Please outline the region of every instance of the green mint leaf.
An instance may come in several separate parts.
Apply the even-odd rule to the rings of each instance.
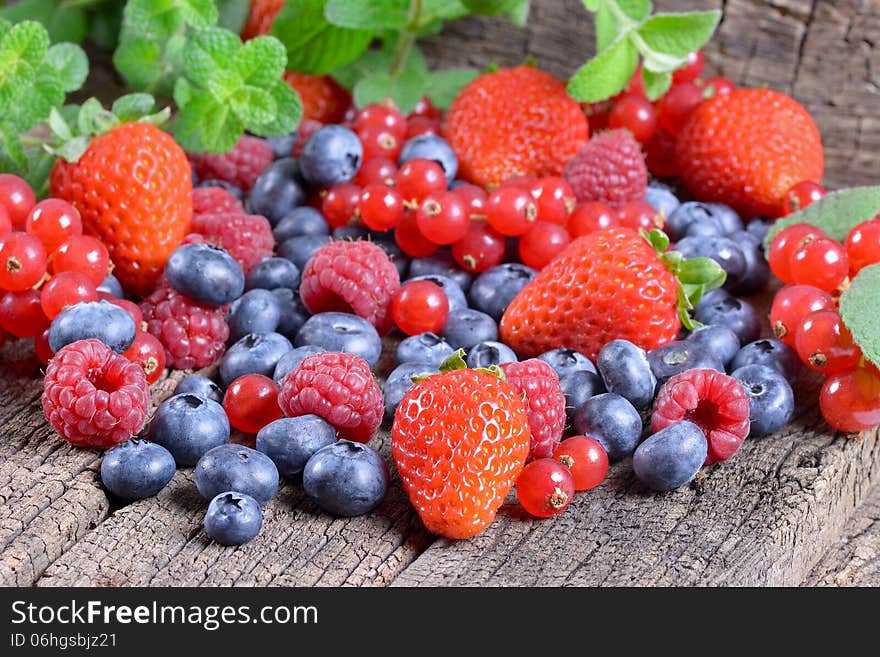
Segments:
[[[214,0],[178,0],[174,3],[179,10],[184,21],[194,28],[201,29],[211,26],[217,23],[218,17],[218,10]]]
[[[362,30],[400,30],[407,26],[410,0],[327,0],[324,10],[324,14],[328,22],[338,27]]]
[[[236,54],[233,64],[235,70],[241,77],[245,84],[262,87],[269,86],[283,76],[286,60],[286,52],[284,47],[278,39],[268,36],[262,36],[250,40],[244,44]]]
[[[650,0],[616,0],[618,7],[628,18],[637,23],[644,21],[650,14],[653,8]]]
[[[271,121],[258,126],[254,125],[247,125],[248,130],[256,135],[265,137],[272,136],[280,136],[291,133],[298,125],[302,117],[302,105],[298,94],[283,81],[279,79],[268,89],[275,103],[276,109]]]
[[[645,21],[637,30],[639,36],[649,49],[653,52],[680,58],[685,57],[690,53],[699,50],[710,39],[720,20],[721,12],[717,11],[708,11],[683,14],[658,14]]]
[[[217,4],[218,8],[218,18],[217,22],[218,26],[229,30],[237,34],[241,32],[246,22],[248,16],[250,5],[250,0],[218,0]]]
[[[178,8],[173,0],[128,0],[123,11],[121,38],[124,42],[127,38],[138,37],[155,41],[159,41],[167,38],[183,27],[184,20],[182,13]]]
[[[482,15],[493,16],[507,13],[514,9],[515,5],[522,4],[519,0],[462,0],[462,3],[467,10],[473,13]]]
[[[424,25],[437,19],[446,20],[452,20],[460,18],[470,13],[461,0],[422,0],[422,10],[419,24]]]
[[[518,27],[524,27],[526,24],[528,19],[530,8],[530,0],[518,0],[506,13],[508,18],[512,24]]]
[[[38,71],[34,82],[29,89],[19,100],[20,105],[17,109],[19,115],[28,119],[21,122],[23,128],[29,121],[32,125],[46,121],[52,108],[64,103],[65,91],[57,74],[50,65],[44,64]]]
[[[821,228],[829,237],[842,243],[853,227],[880,214],[880,186],[850,188],[830,193],[800,211],[779,219],[772,224],[765,240],[765,248],[768,252],[776,235],[782,230],[795,223],[808,223]]]
[[[57,43],[49,48],[47,55],[47,61],[57,74],[60,84],[65,92],[71,92],[80,88],[85,81],[89,70],[88,60],[83,50],[79,47],[71,43]]]
[[[238,36],[226,30],[218,28],[210,28],[199,32],[189,40],[183,53],[183,63],[186,76],[194,84],[205,87],[216,84],[215,78],[232,72],[236,56],[242,45]]]
[[[332,76],[340,85],[350,91],[360,79],[376,72],[387,71],[390,66],[391,48],[384,48],[380,50],[367,50],[356,60],[334,70]]]
[[[46,56],[49,46],[49,37],[44,27],[39,23],[32,21],[23,21],[12,26],[4,35],[0,44],[0,60],[4,65],[8,60],[14,68],[26,65],[36,69]],[[0,72],[0,83],[3,82],[4,73]]]
[[[603,0],[582,0],[582,3],[587,10],[593,12],[597,12],[603,4]]]
[[[182,108],[186,106],[196,92],[193,87],[185,77],[181,77],[176,80],[173,92],[173,98],[178,107]]]
[[[152,112],[155,106],[154,98],[150,95],[145,93],[132,93],[120,97],[113,103],[111,111],[122,123],[134,121]]]
[[[78,43],[82,41],[87,29],[87,21],[85,12],[79,7],[71,6],[59,0],[23,0],[0,8],[0,16],[12,23],[28,20],[40,22],[46,29],[51,42],[56,43],[66,41]]]
[[[159,44],[154,41],[144,38],[133,38],[122,41],[113,55],[113,65],[132,89],[146,89],[156,80],[163,76],[164,68],[162,62],[162,50]]]
[[[114,51],[117,47],[122,26],[123,8],[123,3],[107,3],[101,10],[91,14],[88,26],[88,33],[89,39],[101,48]]]
[[[642,77],[646,94],[649,100],[656,101],[666,93],[671,86],[672,80],[672,72],[656,73],[646,68],[642,68]]]
[[[229,104],[218,102],[208,94],[200,93],[192,97],[185,107],[181,109],[174,127],[175,139],[187,152],[225,152],[231,150],[244,131],[244,125],[232,110]]]
[[[596,13],[595,20],[596,42],[596,52],[602,52],[612,44],[618,35],[618,24],[608,4],[603,3],[599,7]]]
[[[267,124],[272,120],[277,110],[275,100],[269,92],[256,87],[246,86],[239,89],[229,97],[232,107],[236,115],[244,122],[245,126]]]
[[[606,49],[582,66],[569,81],[567,89],[569,95],[578,102],[597,102],[611,97],[623,90],[635,71],[638,63],[638,50],[627,38],[619,38]]]
[[[286,48],[288,58],[287,69],[318,75],[326,74],[357,59],[367,48],[372,40],[374,32],[370,30],[353,30],[336,26],[327,21],[324,12],[325,0],[288,0],[274,21],[271,34],[279,39]]]
[[[50,111],[48,122],[49,127],[55,136],[62,141],[66,141],[73,138],[73,133],[71,127],[56,107],[53,107]]]
[[[880,367],[880,324],[877,320],[877,310],[880,306],[880,265],[872,265],[862,269],[852,281],[849,287],[841,296],[839,305],[842,320],[851,333],[854,341],[860,347],[865,358]]]
[[[355,85],[353,92],[355,104],[359,107],[374,103],[378,103],[390,98],[403,113],[409,113],[425,94],[427,80],[425,76],[411,70],[402,72],[395,80],[388,73],[380,72],[364,78]]]
[[[479,74],[477,70],[468,68],[459,68],[433,72],[429,75],[427,83],[427,93],[434,105],[442,109],[447,109],[463,87],[476,78]]]
[[[244,86],[243,81],[236,71],[232,70],[216,70],[211,76],[207,83],[203,88],[207,89],[216,100],[224,102],[230,98],[235,93]]]

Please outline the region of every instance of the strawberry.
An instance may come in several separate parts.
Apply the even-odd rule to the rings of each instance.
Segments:
[[[523,401],[498,368],[487,370],[466,369],[460,350],[443,362],[441,373],[427,377],[408,391],[397,408],[392,429],[392,454],[405,489],[425,525],[430,531],[452,539],[468,538],[477,534],[491,523],[522,469],[529,452],[530,435],[527,412]]]
[[[169,134],[148,123],[122,123],[93,138],[81,155],[68,160],[60,157],[53,166],[50,177],[51,196],[65,200],[75,206],[81,215],[85,232],[99,237],[108,248],[114,267],[113,272],[129,293],[146,295],[153,289],[169,255],[182,241],[189,229],[192,216],[192,186],[190,165],[185,153]]]
[[[691,116],[677,139],[676,157],[681,177],[690,192],[699,200],[726,203],[748,217],[759,215],[780,216],[784,214],[785,193],[795,184],[802,181],[820,181],[824,170],[824,158],[820,135],[812,118],[802,105],[784,94],[767,89],[739,89],[726,94],[716,96],[700,104]]]
[[[693,327],[688,311],[704,292],[722,285],[726,276],[718,264],[707,258],[684,259],[675,251],[664,253],[670,241],[660,230],[652,230],[647,240],[633,229],[614,227],[598,231],[576,239],[519,292],[505,311],[499,327],[501,339],[523,357],[532,357],[556,348],[572,348],[594,360],[602,346],[613,339],[625,339],[645,349],[649,350],[675,340],[682,324]],[[680,286],[677,276],[687,283]]]
[[[321,76],[311,75],[294,72],[285,72],[284,79],[299,95],[303,105],[303,119],[309,119],[318,121],[322,123],[340,123],[344,120],[346,112],[352,103],[352,96],[329,76]]]
[[[241,33],[242,40],[245,41],[269,33],[276,17],[284,5],[284,0],[251,0],[247,19]]]
[[[578,104],[568,96],[562,83],[548,74],[532,67],[521,66],[497,71],[480,76],[462,89],[450,107],[446,117],[444,135],[458,156],[460,176],[482,186],[495,186],[514,176],[559,176],[565,164],[589,139],[589,127],[586,117]]]

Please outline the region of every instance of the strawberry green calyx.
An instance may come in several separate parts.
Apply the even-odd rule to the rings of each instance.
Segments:
[[[439,373],[443,373],[465,369],[468,369],[465,359],[465,349],[458,349],[445,359],[439,367]],[[487,368],[470,368],[476,371],[485,373],[497,377],[503,381],[507,380],[506,376],[501,368],[495,364]],[[416,383],[420,382],[431,376],[435,376],[434,373],[412,377],[412,381]]]
[[[704,257],[686,258],[678,251],[668,251],[670,240],[664,232],[658,229],[652,229],[649,233],[642,228],[639,233],[655,250],[662,263],[678,280],[677,305],[682,326],[688,330],[699,327],[700,323],[691,317],[690,312],[700,300],[704,294],[722,286],[726,280],[726,273],[719,264],[710,258]]]

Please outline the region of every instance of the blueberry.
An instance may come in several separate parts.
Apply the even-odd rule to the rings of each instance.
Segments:
[[[276,364],[273,374],[273,379],[279,386],[285,376],[295,369],[306,357],[327,351],[320,347],[309,345],[295,348],[283,355]]]
[[[85,339],[98,339],[117,353],[123,353],[130,347],[135,338],[136,328],[134,321],[130,314],[122,308],[105,300],[94,302],[79,302],[65,309],[54,318],[49,329],[49,343],[54,354],[68,344]]]
[[[288,288],[292,290],[298,290],[300,281],[300,271],[290,260],[280,257],[269,257],[256,264],[248,273],[245,280],[245,290],[251,290],[257,288],[268,290],[273,290],[277,288]]]
[[[724,234],[724,230],[720,220],[713,216],[709,216],[700,221],[695,221],[689,224],[682,239],[689,237],[722,237]]]
[[[735,332],[740,339],[741,345],[759,339],[762,329],[762,320],[756,309],[748,302],[728,296],[726,297],[717,296],[710,299],[705,298],[695,307],[694,318],[701,323],[726,326]]]
[[[216,179],[207,179],[198,183],[196,186],[201,188],[212,187],[218,187],[224,189],[232,195],[239,201],[244,201],[244,194],[241,188],[224,180]]]
[[[245,293],[233,307],[228,319],[230,341],[235,342],[250,333],[268,333],[276,330],[280,321],[282,310],[282,302],[280,298],[268,290],[258,288]]]
[[[204,526],[207,536],[218,543],[231,546],[244,544],[256,537],[260,530],[262,523],[262,512],[259,503],[251,496],[233,491],[228,491],[217,495],[210,503],[204,521]]]
[[[609,392],[618,394],[626,399],[637,409],[646,409],[653,401],[657,381],[652,371],[645,350],[626,340],[618,339],[605,344],[598,354],[596,364],[606,388]]]
[[[603,393],[588,399],[575,411],[573,422],[574,430],[580,435],[589,435],[602,444],[611,460],[619,460],[631,454],[635,449],[642,431],[642,422],[638,412],[631,403],[621,396],[613,393]]]
[[[195,482],[200,494],[206,499],[210,499],[225,491],[232,490],[249,495],[262,505],[266,504],[276,493],[279,483],[279,473],[274,463],[266,454],[242,445],[232,444],[224,444],[209,450],[198,461],[195,468]]]
[[[458,160],[452,148],[443,138],[432,134],[423,134],[410,139],[404,143],[399,156],[398,164],[402,166],[405,162],[418,158],[422,158],[434,161],[443,168],[448,182],[452,183],[458,171]]]
[[[382,249],[388,256],[397,269],[401,280],[405,280],[409,272],[410,260],[403,252],[393,239],[381,238],[375,238],[374,243]]]
[[[746,259],[740,247],[730,238],[719,236],[693,237],[688,236],[676,243],[675,249],[686,258],[707,257],[715,260],[727,274],[728,280],[732,285],[739,281],[746,272]]]
[[[496,341],[485,341],[471,347],[468,353],[466,361],[469,368],[487,368],[494,365],[498,366],[504,363],[510,363],[518,361],[516,355],[508,346]]]
[[[588,357],[573,349],[562,347],[546,352],[538,356],[539,359],[549,364],[556,372],[560,379],[576,371],[587,371],[598,375],[598,371],[593,363]]]
[[[321,347],[329,351],[337,351],[355,354],[367,361],[371,367],[375,365],[381,353],[381,339],[376,330],[368,321],[355,315],[337,312],[327,312],[314,315],[305,322],[297,334],[294,344],[298,347],[309,345]]]
[[[245,275],[239,263],[225,250],[209,244],[188,244],[179,247],[170,255],[165,268],[165,274],[171,287],[186,296],[202,304],[215,307],[228,304],[243,294],[245,283]]]
[[[732,208],[726,205],[717,203],[709,204],[713,212],[713,215],[719,220],[722,226],[724,235],[730,235],[744,229],[744,224],[739,214]]]
[[[356,225],[351,226],[347,225],[335,228],[331,235],[332,239],[337,241],[344,240],[357,241],[355,240],[366,239],[369,235],[369,231],[365,227]]]
[[[408,390],[413,387],[412,377],[430,374],[435,374],[439,372],[438,366],[432,363],[424,362],[404,362],[395,368],[386,379],[383,386],[383,391],[386,419],[392,418],[397,407]]]
[[[533,279],[537,272],[526,265],[506,263],[491,268],[480,274],[474,281],[469,293],[470,300],[474,308],[488,314],[498,322],[515,296]]]
[[[384,498],[387,492],[389,478],[387,465],[377,451],[364,444],[345,440],[340,440],[317,451],[308,461],[303,472],[303,484],[306,494],[316,502],[324,511],[337,516],[350,517],[364,514],[376,507]]]
[[[766,237],[770,227],[774,222],[768,218],[756,217],[746,224],[746,231],[755,237],[756,237],[763,252],[763,242]]]
[[[310,315],[301,300],[298,293],[288,288],[277,288],[271,291],[279,299],[281,312],[277,327],[274,331],[288,338],[292,343],[297,333]]]
[[[219,370],[221,380],[226,387],[237,378],[246,374],[256,373],[271,377],[278,361],[284,354],[293,349],[289,340],[280,334],[272,332],[264,333],[249,333],[233,344],[220,359]]]
[[[302,272],[310,259],[320,248],[330,242],[330,235],[303,235],[286,240],[279,245],[277,249],[278,255],[289,260]]]
[[[106,292],[118,298],[122,298],[124,295],[124,291],[118,279],[112,274],[108,274],[108,275],[97,288],[97,292]]]
[[[208,377],[196,374],[190,374],[181,379],[175,388],[174,395],[189,393],[221,403],[224,395],[222,389],[212,380]]]
[[[706,325],[696,328],[685,340],[697,344],[705,350],[713,353],[718,356],[725,368],[729,366],[740,347],[739,338],[733,331],[726,327],[718,325]]]
[[[432,275],[439,275],[448,277],[455,281],[463,292],[467,293],[471,286],[473,278],[470,274],[459,268],[450,251],[442,248],[430,256],[412,259],[409,268],[409,277],[414,277]]]
[[[488,315],[476,310],[466,308],[464,309],[450,310],[447,321],[442,330],[442,335],[454,349],[462,348],[467,350],[481,342],[498,340],[498,329],[495,320]]]
[[[407,337],[399,343],[396,352],[396,363],[400,363],[416,361],[421,362],[428,362],[438,366],[455,351],[443,338],[431,333],[423,333],[413,336]]]
[[[560,378],[560,386],[566,401],[566,412],[569,424],[573,424],[574,418],[578,409],[589,399],[606,392],[604,384],[600,376],[595,372],[584,370],[574,370]]]
[[[802,367],[800,359],[796,351],[786,344],[776,339],[762,339],[744,345],[736,354],[731,363],[730,369],[735,370],[754,364],[763,365],[779,371],[792,385],[798,380]]]
[[[645,201],[653,207],[656,211],[661,213],[666,217],[670,217],[675,210],[680,206],[680,202],[670,187],[662,183],[652,182],[647,188],[645,194]]]
[[[150,440],[161,445],[171,452],[177,464],[181,466],[193,466],[205,452],[228,441],[230,434],[230,425],[223,407],[215,401],[190,393],[173,395],[159,406],[149,426],[148,436]]]
[[[659,386],[663,385],[669,378],[691,369],[713,369],[725,373],[724,365],[718,354],[705,346],[693,341],[684,340],[672,342],[654,349],[648,353],[648,359]]]
[[[466,309],[468,306],[467,300],[461,287],[451,278],[445,275],[431,274],[412,277],[408,279],[409,281],[422,280],[428,280],[438,285],[443,290],[447,297],[450,313],[455,310]]]
[[[274,156],[277,159],[290,156],[297,138],[296,131],[282,136],[271,136],[266,138],[266,143],[272,148]]]
[[[350,181],[359,170],[363,157],[363,147],[356,134],[350,130],[339,125],[325,125],[310,136],[303,147],[300,162],[303,178],[313,186],[327,188],[336,184]]]
[[[742,383],[750,400],[750,436],[759,436],[773,433],[788,424],[793,416],[795,403],[793,390],[790,384],[778,370],[759,364],[752,364],[734,370],[731,376]]]
[[[330,229],[323,215],[316,209],[309,206],[302,206],[294,209],[289,213],[282,217],[273,230],[274,241],[279,244],[289,239],[306,235],[329,235]]]
[[[725,235],[742,229],[742,223],[738,215],[730,208],[720,204],[693,202],[687,202],[680,205],[672,214],[668,215],[666,224],[664,229],[673,241],[678,241],[685,237],[692,224],[699,223],[717,221],[722,232]]]
[[[744,273],[736,280],[728,280],[725,286],[732,294],[746,296],[754,294],[765,288],[770,280],[770,268],[764,256],[759,239],[755,236],[745,231],[739,231],[732,234],[731,238],[739,245],[744,256],[746,265]]]
[[[173,476],[176,468],[174,459],[170,452],[160,445],[149,441],[134,438],[117,445],[105,452],[100,471],[102,483],[107,490],[117,497],[124,500],[135,500],[155,495],[166,486]]]
[[[705,462],[708,448],[706,437],[701,429],[690,421],[682,421],[671,425],[647,438],[635,451],[633,458],[633,466],[636,476],[644,484],[655,491],[669,491],[691,482]]]
[[[275,161],[259,176],[250,192],[248,203],[250,212],[261,215],[267,218],[271,225],[275,225],[295,208],[300,206],[306,201],[306,196],[303,186],[298,162],[292,158],[286,157]]]
[[[256,435],[256,449],[268,456],[275,464],[280,475],[291,480],[302,472],[306,464],[313,454],[322,448],[335,443],[337,439],[336,429],[321,417],[311,414],[290,418],[281,418],[263,427]]]

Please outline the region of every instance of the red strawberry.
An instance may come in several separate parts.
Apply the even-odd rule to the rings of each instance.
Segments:
[[[65,200],[75,206],[81,215],[85,231],[100,238],[107,247],[115,267],[113,272],[128,292],[140,295],[147,294],[153,289],[169,255],[179,245],[189,229],[192,216],[192,188],[190,166],[185,154],[170,135],[148,123],[126,123],[94,138],[85,153],[76,161],[56,160],[50,175],[50,196]]]
[[[248,40],[269,33],[272,27],[274,21],[284,4],[284,0],[251,0],[247,19],[241,33],[242,40]]]
[[[566,165],[564,171],[565,180],[569,183],[579,203],[590,202],[602,202],[615,207],[621,207],[628,202],[644,200],[647,183],[647,171],[640,145],[629,130],[619,129],[603,132],[590,139]]]
[[[763,215],[778,216],[784,214],[785,193],[795,184],[802,181],[820,181],[824,170],[824,158],[820,135],[814,121],[804,107],[787,95],[767,89],[739,89],[727,94],[719,95],[704,102],[694,111],[678,138],[676,155],[681,177],[690,192],[699,200],[726,203],[747,216]]]
[[[651,244],[632,229],[612,227],[576,239],[519,292],[506,310],[499,327],[501,339],[520,355],[532,357],[553,349],[565,347],[572,348],[594,359],[603,345],[614,339],[625,339],[647,350],[675,340],[683,320],[689,323],[687,302],[679,306],[679,289],[675,271],[700,288],[699,293],[720,286],[724,280],[724,273],[715,262],[703,257],[684,261],[675,252],[659,255],[668,245],[668,240],[659,230],[651,231]]]
[[[352,96],[329,76],[319,76],[287,71],[284,75],[284,80],[299,94],[303,107],[303,119],[309,119],[318,121],[322,123],[340,123],[344,120],[346,112],[352,103]]]
[[[441,372],[418,383],[405,394],[397,409],[392,430],[392,452],[400,476],[411,502],[430,531],[452,539],[468,538],[477,534],[490,524],[521,471],[529,452],[529,433],[528,418],[524,403],[513,387],[500,378],[484,370],[465,369],[460,350],[441,366]]]
[[[444,135],[459,157],[459,175],[465,179],[483,186],[495,186],[516,175],[558,176],[566,163],[589,138],[589,124],[579,105],[568,96],[562,83],[548,74],[532,67],[520,66],[482,75],[462,89],[447,112]]]

